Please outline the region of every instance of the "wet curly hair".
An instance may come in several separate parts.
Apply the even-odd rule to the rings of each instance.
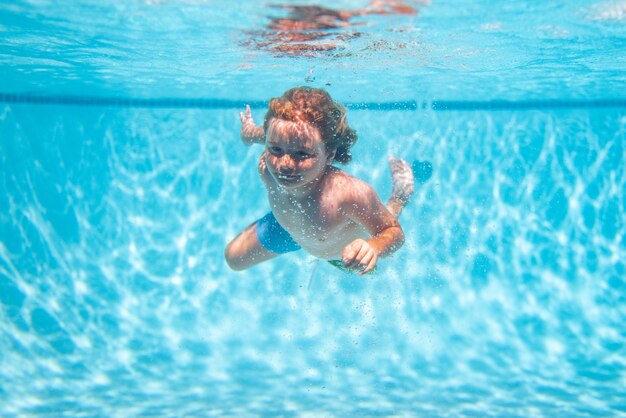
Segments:
[[[319,129],[323,141],[328,151],[335,151],[334,161],[343,164],[350,162],[352,158],[350,149],[356,142],[358,138],[355,130],[349,128],[346,116],[346,109],[334,101],[325,90],[303,86],[293,88],[285,92],[281,97],[271,99],[264,121],[264,130],[267,134],[271,120],[275,118],[293,122],[305,122]]]

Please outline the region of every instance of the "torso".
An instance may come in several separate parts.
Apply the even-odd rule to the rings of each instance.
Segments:
[[[297,199],[283,191],[266,170],[259,171],[268,191],[268,199],[274,215],[279,222],[305,250],[316,257],[328,259],[340,259],[343,248],[357,238],[368,239],[369,235],[363,227],[353,221],[344,214],[340,206],[344,198],[344,192],[350,189],[352,183],[359,180],[336,168],[330,167],[328,172],[321,181],[318,191],[302,199]]]

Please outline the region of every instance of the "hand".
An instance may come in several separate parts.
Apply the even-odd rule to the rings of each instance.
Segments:
[[[362,239],[356,239],[345,247],[342,252],[342,259],[346,268],[358,271],[360,275],[366,274],[374,269],[376,265],[378,256],[373,247],[366,241]]]
[[[241,137],[243,141],[247,144],[258,142],[263,139],[264,135],[264,131],[262,126],[257,126],[254,121],[251,115],[251,110],[249,105],[246,105],[246,109],[245,114],[242,112],[239,113],[241,121]]]
[[[265,159],[267,151],[265,150],[264,150],[259,159],[258,168],[258,172],[261,174],[265,173],[267,170],[267,164]]]

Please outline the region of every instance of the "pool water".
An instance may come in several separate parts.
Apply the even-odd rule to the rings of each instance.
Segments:
[[[518,2],[496,8],[483,1],[412,3],[418,15],[371,15],[354,20],[360,24],[327,32],[338,48],[304,55],[278,54],[246,42],[266,29],[268,17],[283,14],[268,2],[245,2],[238,9],[223,1],[48,2],[14,1],[0,8],[0,416],[126,417],[131,416],[256,416],[581,417],[626,415],[626,175],[626,109],[624,92],[624,2]],[[251,102],[257,123],[262,120],[264,101],[295,85],[322,87],[349,106],[348,120],[360,135],[347,171],[371,183],[384,200],[392,191],[387,156],[432,163],[432,176],[420,185],[400,219],[407,238],[404,248],[381,262],[375,276],[350,276],[299,251],[242,272],[229,271],[222,254],[227,241],[270,209],[255,166],[261,149],[240,144],[238,111]],[[366,7],[367,1],[319,2],[339,10]]]

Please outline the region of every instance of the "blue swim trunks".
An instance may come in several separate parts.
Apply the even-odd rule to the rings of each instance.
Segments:
[[[278,222],[272,212],[270,212],[257,221],[256,233],[260,243],[268,250],[276,254],[280,254],[300,250],[300,246],[282,226]]]

